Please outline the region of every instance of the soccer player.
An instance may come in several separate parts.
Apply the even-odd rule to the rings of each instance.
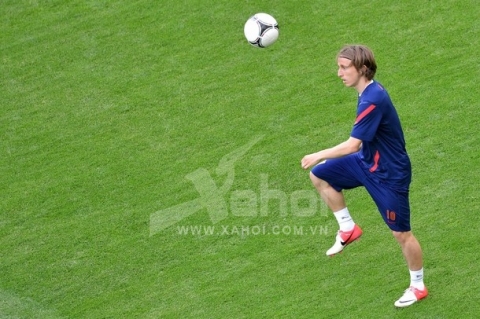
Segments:
[[[410,271],[410,286],[398,300],[394,303],[396,307],[406,307],[426,297],[428,293],[423,281],[423,268],[422,251],[419,243],[412,233],[410,224],[409,189],[411,178],[411,164],[405,146],[404,135],[397,112],[385,88],[373,79],[377,68],[373,53],[368,47],[361,45],[352,45],[343,47],[337,56],[338,74],[345,86],[355,88],[358,93],[358,99],[356,117],[350,136],[347,140],[333,147],[304,156],[301,162],[303,170],[313,166],[310,172],[310,178],[321,197],[332,211],[338,222],[339,229],[332,247],[325,252],[329,257],[339,253],[362,235],[362,230],[353,220],[346,205],[342,190],[363,186],[372,198],[385,222],[400,245]]]

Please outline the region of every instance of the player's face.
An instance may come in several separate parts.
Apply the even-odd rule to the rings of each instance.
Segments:
[[[348,87],[357,87],[358,84],[361,78],[361,74],[360,73],[353,65],[351,60],[344,58],[338,58],[337,62],[338,66],[338,71],[337,75],[340,77],[344,84]]]

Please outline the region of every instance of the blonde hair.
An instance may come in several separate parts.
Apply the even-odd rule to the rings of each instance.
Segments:
[[[344,58],[352,61],[353,66],[363,75],[369,80],[373,79],[375,75],[377,67],[374,56],[372,50],[367,47],[363,45],[347,45],[341,49],[336,58]]]

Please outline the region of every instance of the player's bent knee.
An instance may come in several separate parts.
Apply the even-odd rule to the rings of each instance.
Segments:
[[[317,188],[322,187],[320,188],[325,188],[329,186],[330,186],[327,182],[321,179],[316,176],[311,172],[310,173],[310,178],[312,182]]]
[[[311,181],[315,184],[319,182],[321,180],[313,174],[314,173],[310,171],[309,178],[310,176]]]

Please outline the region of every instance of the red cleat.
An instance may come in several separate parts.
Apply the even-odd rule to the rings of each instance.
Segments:
[[[418,301],[428,296],[428,291],[426,287],[422,290],[420,290],[411,286],[407,289],[405,291],[402,297],[395,302],[395,306],[398,307],[405,307],[409,306]]]
[[[362,231],[360,227],[355,224],[353,230],[346,232],[339,230],[337,234],[335,243],[334,244],[326,253],[327,256],[332,256],[341,252],[348,245],[358,239],[359,239],[363,232]]]

